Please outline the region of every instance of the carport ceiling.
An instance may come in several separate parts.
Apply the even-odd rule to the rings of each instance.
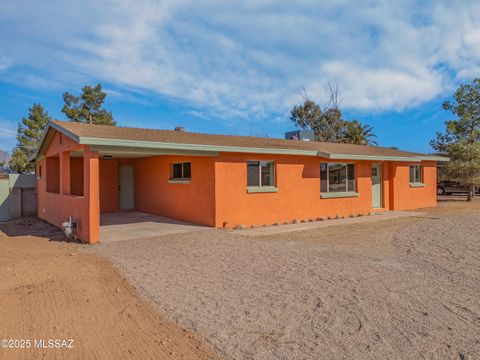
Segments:
[[[218,156],[218,152],[204,151],[183,150],[175,149],[157,149],[149,148],[127,147],[104,146],[100,146],[90,146],[91,151],[98,151],[100,158],[109,157],[115,159],[138,158],[154,156],[165,155],[176,155],[199,156]]]

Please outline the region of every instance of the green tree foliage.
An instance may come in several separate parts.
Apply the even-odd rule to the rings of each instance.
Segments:
[[[443,108],[451,112],[458,118],[455,120],[450,120],[445,122],[446,131],[442,133],[438,132],[435,139],[430,143],[433,148],[443,154],[445,154],[450,158],[450,162],[445,168],[445,175],[451,180],[459,181],[470,186],[470,191],[468,194],[468,200],[472,200],[475,188],[475,184],[480,184],[480,77],[474,80],[469,84],[463,84],[457,89],[451,101],[444,102]]]
[[[40,104],[34,104],[29,110],[28,116],[19,123],[17,131],[17,144],[13,151],[12,157],[9,163],[11,169],[20,173],[29,172],[33,172],[35,168],[34,163],[29,162],[29,156],[35,152],[39,144],[48,123],[52,119]]]
[[[314,132],[316,141],[330,142],[340,142],[358,144],[376,144],[373,138],[376,137],[373,133],[372,127],[367,124],[363,125],[356,120],[352,121],[345,120],[338,105],[338,87],[329,86],[330,96],[328,104],[322,108],[308,97],[305,92],[302,95],[305,102],[301,105],[295,105],[291,111],[290,119],[299,127],[305,130],[311,130]]]
[[[106,93],[102,91],[102,86],[98,84],[94,87],[92,87],[87,85],[82,88],[82,94],[78,97],[66,92],[64,93],[63,97],[65,104],[62,109],[62,112],[72,121],[85,123],[109,125],[116,125],[112,113],[102,108],[104,102],[107,95]]]
[[[362,145],[377,145],[376,139],[375,141],[376,136],[373,132],[373,128],[367,124],[361,124],[358,120],[354,120],[347,123],[343,135],[343,142],[348,143]]]

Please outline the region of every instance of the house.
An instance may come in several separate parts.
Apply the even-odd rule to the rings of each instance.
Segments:
[[[78,220],[78,236],[85,242],[94,243],[99,240],[100,214],[132,210],[158,215],[219,228],[230,228],[240,224],[246,226],[280,223],[326,216],[344,216],[364,214],[374,211],[405,210],[436,206],[436,163],[446,158],[386,148],[358,145],[237,136],[213,135],[170,130],[157,130],[51,121],[35,157],[36,164],[38,199],[38,217],[59,227],[70,216]]]

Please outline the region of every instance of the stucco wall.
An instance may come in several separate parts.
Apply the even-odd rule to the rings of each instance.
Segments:
[[[99,180],[100,194],[100,209],[101,213],[108,213],[115,212],[119,211],[118,173],[118,160],[113,159],[111,160],[99,160],[100,172]]]
[[[393,167],[392,182],[393,180],[393,189],[392,193],[394,210],[409,210],[428,207],[432,207],[436,206],[436,188],[437,170],[435,162],[427,162],[422,162],[423,170],[423,179],[424,187],[410,187],[409,176],[409,163],[395,163]]]
[[[159,156],[139,159],[134,161],[135,185],[135,210],[211,226],[215,226],[215,192],[214,159],[209,157],[189,156]],[[182,162],[191,161],[191,183],[187,184],[169,183],[170,175],[170,167],[173,162]]]
[[[221,227],[225,226],[230,227],[240,224],[247,226],[314,218],[321,216],[347,216],[351,214],[368,213],[371,209],[371,162],[355,162],[357,178],[356,183],[356,189],[361,195],[356,197],[329,199],[320,199],[320,163],[329,161],[315,157],[268,155],[222,153],[215,163],[216,201],[216,226]],[[276,184],[278,189],[278,193],[247,193],[247,172],[246,160],[274,160],[276,165]]]
[[[356,191],[360,193],[358,197],[322,199],[320,195],[320,163],[330,161],[322,158],[290,156],[253,155],[223,153],[215,159],[216,207],[216,227],[232,227],[240,223],[246,226],[315,218],[321,216],[346,216],[386,210],[406,210],[436,206],[436,167],[434,162],[423,162],[425,187],[415,188],[409,186],[409,163],[382,162],[382,209],[372,209],[371,168],[373,161],[355,161],[356,169]],[[274,160],[276,165],[276,182],[278,193],[247,193],[246,160]]]
[[[53,137],[49,146],[46,151],[45,156],[42,160],[37,161],[36,166],[37,175],[40,173],[40,167],[42,167],[42,175],[37,181],[37,200],[38,204],[37,211],[38,217],[60,228],[63,222],[71,215],[78,220],[78,226],[77,233],[80,239],[87,242],[97,242],[99,235],[99,206],[98,183],[98,154],[94,152],[90,152],[87,146],[77,144],[65,136],[60,136],[57,131]],[[69,156],[64,156],[68,151],[83,150],[84,157],[83,166],[84,181],[83,182],[83,196],[70,195],[70,183]],[[46,177],[49,171],[47,161],[49,156],[59,156],[60,160],[60,177],[59,181],[60,189],[59,193],[53,193],[47,192],[46,185]]]
[[[84,178],[83,168],[84,166],[83,161],[83,157],[71,157],[70,160],[70,194],[72,195],[83,196]]]

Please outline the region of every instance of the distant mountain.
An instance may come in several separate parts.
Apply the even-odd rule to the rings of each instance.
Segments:
[[[5,151],[1,150],[0,151],[0,163],[2,163],[2,162],[6,164],[8,163],[11,157],[10,154]]]

